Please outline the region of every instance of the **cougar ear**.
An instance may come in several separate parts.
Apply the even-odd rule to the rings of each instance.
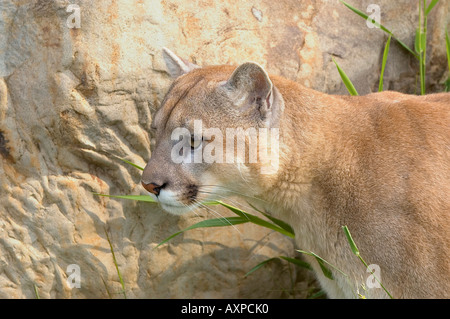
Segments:
[[[168,70],[169,75],[173,78],[176,78],[193,70],[200,67],[183,59],[179,57],[174,53],[170,50],[164,47],[162,50],[162,54]]]
[[[273,85],[267,73],[259,64],[252,62],[248,62],[237,67],[225,85],[232,99],[237,106],[252,106],[257,107],[263,117],[270,111],[273,100],[272,89],[273,91]]]

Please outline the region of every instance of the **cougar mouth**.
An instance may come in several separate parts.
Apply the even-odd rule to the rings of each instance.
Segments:
[[[173,191],[165,189],[161,190],[158,196],[150,193],[149,195],[157,201],[163,210],[171,214],[176,215],[181,215],[189,212],[198,207],[199,205],[196,201],[196,197],[197,193],[196,188],[189,187],[187,191],[183,194],[179,194]]]

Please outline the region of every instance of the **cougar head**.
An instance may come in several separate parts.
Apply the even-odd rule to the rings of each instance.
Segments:
[[[199,67],[180,58],[164,47],[163,55],[169,74],[175,79],[153,118],[152,125],[152,132],[155,142],[151,157],[144,170],[141,181],[143,186],[165,211],[179,215],[203,205],[202,202],[221,199],[225,196],[238,194],[255,195],[262,191],[259,186],[260,176],[276,174],[278,162],[277,146],[277,131],[284,104],[281,95],[273,85],[266,71],[256,63],[249,62],[238,66],[217,66]]]

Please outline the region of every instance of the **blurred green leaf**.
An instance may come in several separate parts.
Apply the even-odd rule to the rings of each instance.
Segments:
[[[136,164],[133,163],[129,161],[122,158],[118,158],[121,160],[126,163],[127,163],[135,167],[136,168],[137,168],[143,171],[145,169],[141,167]]]
[[[428,6],[425,12],[426,17],[427,16],[433,8],[438,2],[440,0],[432,0],[430,4]]]
[[[301,253],[311,256],[315,257],[325,277],[329,278],[327,279],[335,280],[331,271],[326,265],[327,264],[332,266],[332,265],[322,258],[316,254],[312,252],[302,251],[304,250],[297,250]],[[334,267],[334,266],[332,267],[336,269],[338,269]]]
[[[450,39],[449,34],[447,29],[446,31],[446,48],[448,64],[449,71],[450,73]]]
[[[446,48],[448,67],[449,71],[449,75],[447,79],[444,83],[444,91],[446,92],[450,92],[450,39],[449,34],[447,29],[446,32],[445,36],[446,40]]]
[[[184,229],[173,234],[165,239],[156,246],[157,247],[158,247],[167,242],[171,239],[181,234],[186,231],[198,228],[220,227],[236,225],[246,223],[250,221],[246,218],[242,217],[222,217],[224,218],[211,219],[205,220],[190,226]]]
[[[349,230],[347,226],[342,226],[343,229],[351,248],[352,252],[357,256],[361,255],[360,254],[355,242],[354,241]]]
[[[415,41],[415,50],[418,54],[419,53],[423,52],[422,45],[421,37],[422,33],[420,29],[421,28],[416,28]]]
[[[270,220],[275,224],[279,226],[285,230],[292,234],[294,234],[294,231],[292,227],[288,224],[283,221],[276,218],[260,210],[251,204],[252,203],[247,202],[253,209],[257,211]]]
[[[145,195],[109,195],[97,193],[94,193],[94,195],[96,195],[106,197],[117,198],[122,199],[126,199],[138,201],[142,201],[146,202],[157,203],[151,196]]]
[[[35,296],[36,299],[40,299],[39,291],[37,286],[36,283],[33,283],[34,290]]]
[[[390,34],[386,43],[383,55],[382,65],[381,70],[380,76],[379,87],[378,91],[380,92],[383,91],[384,76],[385,66],[386,68],[387,57],[389,52],[391,37],[392,37]]]
[[[339,66],[333,57],[332,58],[332,59],[335,64],[343,82],[347,89],[350,94],[350,95],[355,96],[359,95],[358,94],[353,84],[346,74],[345,73]]]
[[[302,260],[285,256],[279,256],[279,258],[283,259],[297,266],[310,270],[312,270],[312,268],[309,263],[306,262]]]

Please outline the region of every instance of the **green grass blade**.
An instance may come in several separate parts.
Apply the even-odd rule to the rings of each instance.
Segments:
[[[110,250],[112,254],[114,265],[115,265],[119,280],[122,288],[122,292],[124,296],[125,299],[127,299],[126,291],[125,289],[125,285],[121,274],[118,266],[114,251],[112,244],[110,240],[109,235],[106,229],[105,230],[106,237],[110,247]]]
[[[333,274],[332,274],[331,270],[327,267],[326,267],[324,262],[323,259],[315,257],[318,262],[322,271],[325,276],[326,277],[332,280],[334,280]]]
[[[360,255],[359,250],[356,245],[347,226],[342,226],[343,229],[349,243],[352,251],[355,255],[359,257]]]
[[[40,297],[37,285],[34,283],[33,282],[35,297],[36,299],[40,299]]]
[[[106,197],[123,199],[127,199],[131,200],[147,202],[153,203],[157,203],[151,196],[145,195],[111,195],[96,193],[92,193],[95,195]]]
[[[384,26],[374,21],[374,25],[390,35],[405,49],[418,59],[418,55],[412,50],[404,43],[397,38],[391,31]],[[341,0],[342,3],[348,8],[366,20],[370,18],[363,12],[355,8],[349,4]]]
[[[345,85],[350,95],[354,96],[358,95],[358,93],[355,88],[353,84],[345,73],[339,66],[333,57],[332,58],[332,59],[335,64],[343,82]]]
[[[312,270],[312,268],[309,263],[306,262],[298,259],[285,256],[280,256],[278,257],[289,262],[293,264],[302,268],[309,269],[307,270]]]
[[[446,48],[448,64],[449,71],[450,73],[450,39],[449,34],[447,29],[446,31]]]
[[[416,52],[420,54],[422,51],[423,53],[422,46],[421,36],[422,34],[420,28],[416,28],[415,41],[415,46],[414,48]]]
[[[383,91],[384,73],[386,65],[388,53],[389,53],[391,37],[392,37],[390,34],[386,43],[383,55],[382,65],[381,70],[380,76],[379,87],[378,91],[381,92]]]
[[[449,72],[449,76],[445,82],[444,83],[445,88],[444,89],[445,92],[450,92],[450,39],[449,34],[447,29],[446,31],[446,49],[448,64]]]
[[[206,202],[201,202],[202,204],[207,205],[219,205],[221,204],[217,201],[204,201]]]
[[[426,70],[426,59],[427,25],[427,16],[424,12],[426,8],[426,0],[421,1],[419,0],[419,25],[416,30],[416,34],[415,45],[417,47],[419,56],[419,70],[421,95],[425,95],[426,85],[425,80]],[[423,13],[423,19],[421,18]]]
[[[419,69],[420,85],[420,91],[421,95],[425,95],[426,88],[425,85],[425,67],[424,54],[422,53],[420,53],[419,61],[419,65],[420,71]]]
[[[295,237],[294,233],[292,233],[276,225],[262,219],[256,216],[243,211],[233,206],[227,204],[220,201],[218,201],[220,205],[221,205],[227,208],[239,216],[243,218],[246,218],[248,221],[258,225],[261,226],[274,230],[283,234],[291,238]]]
[[[145,195],[111,195],[96,193],[92,193],[95,195],[106,197],[122,199],[126,199],[131,200],[140,201],[152,203],[158,203],[151,196]],[[216,201],[208,201],[206,202],[202,202],[202,204],[207,205],[219,205],[220,203]]]
[[[258,209],[254,206],[251,203],[247,202],[253,209],[257,211],[270,220],[275,224],[279,226],[292,234],[294,234],[294,231],[292,227],[288,224],[283,221],[276,218]]]
[[[432,0],[430,4],[428,6],[425,12],[425,15],[428,15],[433,8],[439,1],[440,0]]]
[[[418,54],[419,53],[421,52],[421,48],[420,48],[422,41],[420,41],[420,37],[421,31],[420,33],[420,28],[416,28],[416,37],[414,39],[414,52],[415,50]]]
[[[331,265],[334,269],[335,267],[333,266],[325,260],[316,254],[312,252],[302,251],[304,250],[298,250],[298,252],[309,255],[310,256],[315,257],[315,258],[319,264],[320,267],[325,277],[330,278],[328,279],[335,280],[331,271],[325,264]]]
[[[246,218],[249,222],[251,214],[247,213],[240,209],[225,203],[221,201],[217,201],[219,204],[227,208],[233,212],[234,213],[243,218]]]
[[[185,232],[185,231],[192,230],[198,228],[220,227],[237,225],[249,222],[248,218],[242,217],[223,217],[225,218],[210,219],[199,222],[173,234],[165,239],[159,243],[156,247],[159,247],[173,238]]]
[[[129,161],[122,158],[118,158],[124,162],[133,166],[136,168],[138,168],[138,169],[143,171],[145,169],[141,167],[140,166]]]
[[[423,51],[420,51],[425,53],[426,49],[427,37],[426,29],[425,31],[421,33],[421,50]]]

